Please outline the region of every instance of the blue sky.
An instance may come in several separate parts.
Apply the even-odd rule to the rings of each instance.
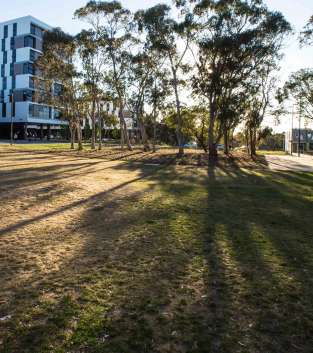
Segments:
[[[83,24],[78,21],[73,19],[73,14],[76,9],[84,5],[88,1],[82,0],[0,0],[0,22],[27,15],[31,15],[53,26],[57,26],[70,33],[75,33],[79,31]],[[270,9],[281,11],[298,33],[313,13],[313,0],[264,0]],[[286,80],[290,73],[304,67],[313,67],[313,47],[310,48],[300,49],[296,35],[286,42],[285,57],[281,63],[282,70],[279,75],[282,82]],[[154,0],[122,0],[123,4],[132,10],[151,6],[162,1]],[[170,0],[166,0],[162,2],[172,3]]]

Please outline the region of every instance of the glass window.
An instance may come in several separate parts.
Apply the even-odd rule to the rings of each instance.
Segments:
[[[14,23],[13,26],[13,36],[17,36],[17,23]]]
[[[10,49],[13,50],[15,46],[15,38],[13,37],[11,37],[10,42]]]
[[[44,30],[37,26],[33,24],[31,24],[31,30],[30,32],[31,34],[41,38],[43,37]]]
[[[16,61],[16,49],[13,49],[12,54],[12,62],[15,63]]]
[[[5,25],[4,28],[4,38],[8,38],[8,25]]]
[[[31,63],[24,63],[23,66],[23,74],[29,74],[34,75],[35,73],[34,65]]]
[[[24,39],[24,47],[28,47],[35,48],[35,38],[34,38],[31,36],[25,36]]]
[[[34,79],[35,78],[31,77],[29,79],[29,88],[30,88],[34,89],[35,87]]]
[[[30,52],[30,61],[34,62],[39,58],[40,54],[40,53],[36,51],[31,49]]]
[[[2,106],[2,117],[6,117],[6,103],[3,103]]]
[[[50,119],[51,115],[51,108],[47,106],[32,104],[30,104],[29,107],[29,115],[34,118],[45,119]]]
[[[56,96],[60,96],[62,91],[62,85],[57,83],[55,83],[54,86],[54,95]]]

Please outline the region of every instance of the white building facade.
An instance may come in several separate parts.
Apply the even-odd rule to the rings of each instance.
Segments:
[[[313,153],[313,130],[311,129],[292,129],[285,134],[285,151],[289,153],[289,154],[294,153],[296,153],[300,151],[302,153]]]
[[[104,124],[103,125],[103,129],[108,130],[110,130],[119,129],[120,127],[119,117],[120,109],[115,105],[111,102],[104,102],[104,101],[100,103],[101,109],[101,110],[106,112],[111,115],[115,116],[117,119],[117,124],[114,126],[108,126]],[[128,131],[137,131],[138,129],[138,125],[136,120],[128,110],[124,110],[124,117],[126,125]],[[86,121],[88,120],[88,123],[90,127],[92,123],[90,117],[86,117],[85,121],[83,123],[83,129],[86,125]],[[96,118],[97,120],[98,122],[98,118]]]
[[[42,53],[43,45],[43,38],[44,32],[52,29],[50,26],[38,20],[31,16],[24,17],[0,23],[0,129],[0,137],[8,137],[8,132],[12,118],[14,125],[14,134],[22,139],[31,135],[50,138],[51,131],[56,131],[61,129],[61,127],[68,124],[61,120],[58,112],[48,105],[38,101],[36,91],[35,77],[40,74],[37,70],[34,63],[38,57]]]

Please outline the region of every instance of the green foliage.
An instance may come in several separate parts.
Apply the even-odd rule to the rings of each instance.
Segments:
[[[263,93],[257,90],[260,85],[259,77],[265,75],[260,72],[266,72],[268,78],[272,71],[278,69],[276,64],[280,57],[280,52],[283,40],[292,29],[281,13],[269,11],[262,1],[242,1],[238,0],[232,1],[204,1],[197,1],[193,9],[194,20],[196,24],[195,29],[195,39],[199,52],[197,60],[197,71],[193,77],[193,92],[208,103],[210,111],[209,136],[210,154],[215,155],[215,145],[224,130],[230,131],[244,119],[244,113],[248,108],[246,103],[250,96],[258,97]],[[216,122],[222,128],[214,134]],[[257,114],[260,123],[263,112]],[[261,104],[262,108],[257,109],[262,110],[265,105]],[[253,100],[260,102],[260,98]]]
[[[313,16],[311,16],[311,17],[301,33],[300,39],[300,43],[303,45],[312,45],[313,43]]]
[[[282,91],[280,93],[280,101],[282,102],[287,99],[291,96],[298,104],[301,103],[301,112],[305,117],[309,119],[313,119],[313,69],[302,69],[297,72],[293,73],[285,84]]]

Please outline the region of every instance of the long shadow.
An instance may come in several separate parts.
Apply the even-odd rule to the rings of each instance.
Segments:
[[[75,255],[65,260],[58,269],[36,284],[31,303],[40,305],[39,294],[43,291],[57,293],[56,281],[61,292],[53,304],[38,314],[32,313],[32,323],[24,330],[11,327],[11,334],[5,340],[6,352],[49,352],[49,347],[70,352],[134,353],[179,352],[185,353],[300,352],[311,352],[313,319],[311,298],[313,265],[312,256],[313,243],[310,230],[312,210],[311,194],[304,194],[312,185],[312,177],[305,174],[274,173],[264,170],[255,171],[214,165],[207,170],[175,167],[153,168],[142,167],[140,176],[109,190],[75,202],[31,220],[29,224],[83,205],[88,205],[80,220],[78,230],[85,241]],[[141,166],[124,164],[114,167],[117,171],[135,169]],[[70,295],[63,318],[60,312],[64,305],[63,295]],[[13,302],[24,295],[25,288],[17,291]],[[131,187],[141,183],[145,184],[144,189]],[[47,321],[54,311],[57,318]]]
[[[30,224],[35,223],[48,218],[80,206],[84,204],[92,201],[100,197],[101,198],[106,196],[113,192],[122,188],[135,182],[143,179],[148,176],[144,175],[118,185],[105,191],[95,194],[87,198],[77,201],[71,203],[56,210],[51,211],[32,218],[27,220],[22,221],[8,227],[0,229],[0,236],[17,230],[22,227],[24,227]]]

